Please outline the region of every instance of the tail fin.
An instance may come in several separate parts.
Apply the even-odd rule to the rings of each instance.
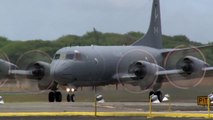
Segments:
[[[149,28],[147,32],[144,36],[145,37],[143,37],[131,45],[136,46],[140,46],[142,45],[155,48],[159,49],[163,48],[162,43],[162,39],[161,22],[160,8],[160,4],[159,0],[153,0],[152,11],[151,15],[151,19]]]

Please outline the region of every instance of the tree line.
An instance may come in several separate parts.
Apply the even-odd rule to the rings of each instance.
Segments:
[[[95,31],[88,32],[85,34],[81,36],[75,35],[66,35],[59,38],[55,40],[32,40],[24,41],[18,40],[20,41],[9,40],[8,38],[4,37],[0,37],[0,57],[2,57],[4,52],[8,56],[11,62],[15,63],[18,58],[24,53],[28,51],[35,50],[39,50],[43,51],[47,53],[52,57],[53,57],[55,52],[59,49],[66,46],[78,46],[99,45],[107,45],[105,46],[114,45],[129,45],[140,38],[143,37],[144,33],[138,32],[129,32],[125,34],[111,33],[104,33],[94,30]],[[190,46],[188,45],[197,46],[201,46],[202,44],[198,42],[194,42],[190,40],[184,35],[179,35],[173,36],[163,35],[163,44],[164,48],[175,48],[178,46],[183,46],[181,45]],[[207,48],[209,49],[204,50],[205,56],[210,64],[213,64],[213,49],[211,48]],[[211,44],[213,43],[209,43],[209,45]]]

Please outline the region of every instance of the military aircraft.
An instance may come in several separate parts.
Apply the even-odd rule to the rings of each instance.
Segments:
[[[38,87],[42,90],[51,90],[48,96],[49,102],[62,102],[62,95],[58,88],[60,86],[64,86],[69,91],[74,91],[80,87],[92,86],[93,87],[114,84],[123,84],[121,85],[129,84],[135,86],[139,86],[141,90],[150,90],[149,95],[157,95],[159,101],[162,101],[162,93],[160,90],[163,82],[169,82],[173,75],[176,79],[176,75],[180,76],[186,80],[205,76],[209,72],[213,71],[213,67],[212,67],[200,57],[195,57],[189,54],[180,59],[177,63],[175,61],[175,68],[170,68],[166,66],[170,55],[180,52],[192,50],[201,53],[199,49],[207,48],[208,46],[182,48],[168,49],[163,49],[162,40],[160,6],[159,0],[153,0],[150,25],[147,33],[142,38],[128,46],[97,46],[93,45],[89,46],[81,46],[65,47],[58,50],[55,54],[53,60],[49,63],[42,61],[38,61],[30,65],[27,70],[13,69],[9,69],[8,75],[26,75],[32,79],[38,80]],[[74,101],[74,94],[67,94],[67,101]]]

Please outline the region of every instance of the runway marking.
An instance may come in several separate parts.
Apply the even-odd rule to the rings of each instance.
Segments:
[[[110,117],[108,116],[115,117],[123,117],[127,116],[140,117],[161,117],[184,118],[209,118],[208,114],[206,113],[188,113],[164,112],[152,112],[151,116],[149,113],[150,112],[97,112],[97,116],[102,117]],[[0,113],[0,117],[12,117],[16,116],[21,117],[26,116],[93,116],[96,114],[93,112],[2,112],[4,113]],[[210,118],[213,118],[213,114],[212,115],[211,113]]]
[[[116,107],[110,106],[97,105],[97,107],[107,108],[112,109]]]

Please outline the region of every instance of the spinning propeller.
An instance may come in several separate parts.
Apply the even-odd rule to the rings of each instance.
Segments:
[[[135,50],[131,50],[121,55],[122,56],[119,61],[116,68],[117,78],[118,82],[121,83],[121,84],[125,90],[131,93],[138,93],[145,92],[151,88],[156,81],[158,77],[155,75],[154,75],[157,70],[159,69],[157,65],[156,66],[157,63],[154,57],[148,52],[144,50],[138,49],[133,49]]]
[[[181,74],[171,75],[166,75],[167,80],[174,86],[181,89],[188,89],[192,87],[195,87],[200,84],[203,79],[205,75],[205,70],[203,70],[201,69],[207,66],[207,65],[205,57],[201,51],[195,47],[191,46],[189,47],[190,49],[182,51],[178,51],[178,49],[181,49],[187,47],[185,46],[179,46],[175,48],[175,50],[167,54],[166,59],[165,57],[164,65],[165,69],[169,70],[176,69],[182,70],[185,73]],[[194,80],[189,80],[192,79]]]
[[[16,78],[18,86],[24,85],[25,84],[36,85],[38,84],[39,89],[44,90],[46,90],[52,87],[53,83],[53,81],[50,77],[50,63],[52,60],[52,58],[46,53],[39,50],[31,50],[33,51],[29,51],[20,56],[17,61],[16,64],[20,70],[24,70],[28,71],[26,75],[22,76],[20,76],[16,75]],[[30,82],[29,80],[30,78]],[[28,74],[29,73],[31,74]]]
[[[11,64],[9,59],[6,53],[5,53],[1,51],[0,52],[0,67],[1,65],[0,70],[0,87],[3,87],[8,80],[8,71],[12,69],[14,69],[17,67],[13,64]]]

